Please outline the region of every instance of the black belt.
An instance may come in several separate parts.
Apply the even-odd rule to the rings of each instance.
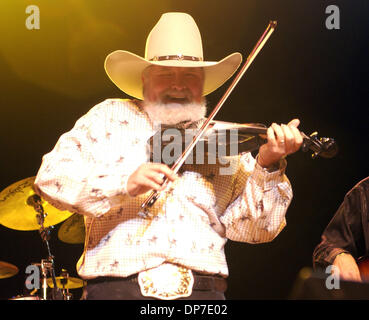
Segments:
[[[212,291],[225,292],[227,288],[227,283],[226,279],[220,276],[206,275],[200,274],[193,271],[194,281],[193,290],[204,291]],[[138,283],[138,274],[135,274],[128,277],[98,277],[93,279],[87,280],[87,285],[91,284],[95,284],[115,281],[113,282],[123,281],[121,282],[127,281],[131,282]]]

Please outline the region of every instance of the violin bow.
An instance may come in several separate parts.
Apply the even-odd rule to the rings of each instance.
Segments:
[[[266,29],[258,41],[250,54],[241,69],[235,77],[230,85],[214,109],[193,138],[192,142],[188,145],[182,154],[173,165],[171,168],[176,174],[180,168],[186,160],[191,153],[193,149],[204,133],[207,129],[210,123],[214,118],[240,80],[263,47],[275,29],[278,21],[270,21]],[[159,191],[153,190],[146,200],[142,203],[141,208],[145,211],[139,215],[143,217],[148,217],[147,207],[151,207],[159,197],[160,195]],[[165,177],[162,184],[163,185],[168,182],[168,179]]]

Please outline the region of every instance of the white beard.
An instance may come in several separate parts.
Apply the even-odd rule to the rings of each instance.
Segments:
[[[155,125],[156,124],[174,125],[182,122],[187,121],[191,121],[191,122],[199,120],[205,117],[206,113],[206,102],[198,103],[190,103],[186,104],[172,103],[168,104],[158,103],[152,103],[143,101],[143,108]]]

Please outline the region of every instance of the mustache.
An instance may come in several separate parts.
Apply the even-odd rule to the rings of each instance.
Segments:
[[[193,96],[191,92],[189,90],[185,89],[180,91],[171,89],[164,91],[159,97],[160,102],[163,103],[177,102],[180,103],[189,103],[193,101]]]
[[[143,100],[143,109],[146,111],[150,118],[154,123],[158,123],[170,125],[177,124],[184,121],[196,121],[205,117],[207,108],[206,107],[206,101],[199,103],[190,103],[186,104],[174,103],[161,103],[159,102],[153,103]]]

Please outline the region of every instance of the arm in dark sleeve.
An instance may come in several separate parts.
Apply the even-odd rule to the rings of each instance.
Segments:
[[[345,199],[324,231],[321,238],[321,242],[316,247],[313,253],[313,261],[314,269],[320,267],[324,268],[332,264],[337,255],[343,252],[350,253],[356,260],[362,253],[362,248],[364,245],[363,229],[362,224],[360,194],[354,190],[345,196]]]

